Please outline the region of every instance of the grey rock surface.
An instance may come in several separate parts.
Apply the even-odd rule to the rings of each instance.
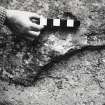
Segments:
[[[47,64],[48,66],[50,62],[51,64],[54,58],[54,62],[55,61],[57,57],[65,55],[67,53],[73,52],[75,50],[83,48],[81,47],[90,46],[99,46],[104,45],[104,1],[88,1],[90,2],[85,1],[81,1],[77,0],[78,1],[70,0],[72,1],[67,0],[57,1],[47,0],[43,1],[33,0],[20,1],[16,0],[17,1],[12,1],[8,6],[8,8],[13,9],[25,10],[35,12],[39,14],[41,14],[46,17],[53,18],[59,17],[60,18],[68,18],[64,16],[64,12],[69,12],[76,16],[78,20],[80,20],[81,24],[79,28],[76,32],[70,32],[62,30],[60,31],[45,30],[40,36],[40,38],[32,42],[20,38],[20,39],[16,37],[10,33],[6,32],[9,34],[3,36],[3,40],[2,44],[4,45],[3,52],[4,53],[2,59],[4,59],[3,64],[3,66],[1,70],[2,74],[1,77],[6,80],[10,80],[16,82],[14,83],[19,83],[27,85],[31,85],[36,79],[40,74],[40,73],[44,67],[45,69]],[[4,30],[4,34],[5,34],[5,28]]]
[[[105,53],[104,55],[105,50],[104,46],[105,42],[105,38],[104,34],[105,34],[104,28],[105,28],[104,24],[105,20],[104,16],[105,10],[105,1],[103,0],[54,0],[17,0],[9,1],[1,3],[1,4],[11,9],[15,9],[31,11],[41,14],[46,17],[54,18],[58,17],[60,18],[64,18],[64,12],[68,11],[77,17],[78,20],[80,20],[81,24],[79,28],[76,32],[56,31],[52,31],[46,30],[41,34],[39,39],[32,42],[24,39],[18,38],[14,35],[5,27],[1,31],[1,36],[0,34],[1,41],[0,46],[1,44],[0,53],[0,64],[1,70],[0,68],[1,76],[0,74],[1,82],[1,103],[7,103],[11,105],[53,105],[104,105],[105,103],[105,60]],[[3,82],[3,80],[7,81],[13,84],[8,84],[7,82]],[[23,87],[25,86],[31,86],[29,87]]]

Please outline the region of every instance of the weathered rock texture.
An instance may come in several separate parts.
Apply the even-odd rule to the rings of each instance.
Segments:
[[[45,30],[40,36],[40,38],[32,42],[26,39],[22,39],[12,34],[9,30],[5,28],[1,30],[1,34],[0,36],[1,40],[0,45],[0,74],[1,80],[4,80],[21,86],[14,87],[14,85],[10,85],[10,86],[6,83],[1,83],[1,97],[1,103],[7,103],[11,105],[11,103],[15,105],[75,105],[104,105],[105,101],[105,53],[104,55],[105,50],[104,46],[105,42],[105,33],[104,28],[105,28],[104,24],[105,20],[105,1],[103,0],[43,0],[15,0],[11,1],[7,0],[8,2],[4,1],[3,0],[1,4],[11,9],[15,9],[31,11],[44,15],[46,17],[56,18],[57,17],[62,18],[66,18],[63,13],[68,11],[75,15],[81,23],[79,29],[74,32],[69,32],[62,30],[63,31]],[[22,87],[23,85],[27,86],[31,85],[31,87]],[[37,78],[42,78],[41,80]]]
[[[4,35],[2,44],[1,42],[2,49],[4,54],[1,53],[2,58],[0,59],[3,59],[1,70],[1,77],[6,80],[9,80],[26,85],[30,85],[30,83],[33,83],[40,74],[41,73],[43,68],[45,68],[44,66],[48,65],[54,60],[52,59],[56,60],[56,57],[62,56],[69,52],[79,49],[86,46],[97,46],[104,45],[104,10],[104,1],[97,1],[95,0],[87,2],[88,1],[81,1],[77,0],[77,1],[72,0],[52,1],[47,0],[43,1],[33,0],[20,1],[16,0],[18,1],[12,1],[8,7],[8,8],[13,9],[32,11],[38,13],[38,14],[42,14],[46,17],[57,18],[55,17],[64,18],[68,18],[64,16],[64,12],[70,12],[80,20],[81,24],[80,28],[77,31],[73,32],[69,32],[62,30],[63,31],[46,30],[41,34],[40,38],[32,42],[30,42],[27,40],[17,38],[13,35],[11,35],[7,31],[8,35]],[[5,28],[4,31],[5,33]]]

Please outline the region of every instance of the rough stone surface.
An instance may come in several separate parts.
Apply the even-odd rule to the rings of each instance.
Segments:
[[[44,0],[46,1],[40,0],[27,0],[23,1],[13,0],[15,1],[10,1],[10,3],[7,8],[14,9],[24,10],[31,11],[36,12],[36,13],[44,15],[46,17],[57,18],[55,17],[64,18],[68,18],[64,16],[64,12],[70,12],[80,20],[81,24],[79,29],[74,32],[66,31],[62,30],[60,31],[50,30],[46,30],[41,34],[39,39],[34,40],[33,42],[19,38],[16,37],[7,31],[8,35],[5,34],[5,29],[4,29],[3,41],[0,45],[4,47],[3,49],[2,47],[4,55],[2,58],[4,61],[2,62],[3,67],[1,69],[2,74],[1,77],[2,78],[6,80],[10,80],[15,82],[16,83],[20,83],[26,85],[31,85],[36,79],[40,74],[43,68],[46,68],[46,64],[47,65],[53,61],[56,61],[56,57],[58,59],[57,57],[62,56],[75,50],[80,49],[83,47],[88,46],[97,46],[104,45],[105,42],[104,37],[104,20],[105,22],[104,15],[104,11],[105,13],[104,6],[104,1],[99,1],[95,0],[87,2],[88,1],[83,1],[75,0],[77,1],[71,0],[72,1],[66,0],[59,1],[49,0]]]
[[[62,30],[63,31],[46,30],[41,34],[39,39],[32,41],[27,40],[18,38],[14,35],[5,27],[1,30],[0,35],[0,76],[1,80],[0,85],[0,104],[17,105],[77,105],[104,105],[105,103],[105,50],[104,46],[105,42],[105,38],[104,34],[105,34],[104,28],[105,16],[104,17],[105,9],[105,0],[88,0],[90,1],[84,0],[10,0],[12,1],[6,0],[4,1],[0,0],[1,4],[8,8],[13,9],[32,11],[45,16],[46,17],[57,18],[55,17],[64,18],[68,18],[64,16],[64,12],[68,11],[75,15],[81,23],[79,29],[74,32],[69,32]],[[27,85],[29,87],[23,87]]]

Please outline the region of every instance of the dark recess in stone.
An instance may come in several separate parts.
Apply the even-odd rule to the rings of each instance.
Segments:
[[[35,83],[36,82],[40,80],[41,78],[42,80],[44,76],[45,77],[49,76],[50,72],[50,68],[56,63],[58,63],[64,60],[65,61],[66,61],[71,57],[77,54],[81,53],[85,51],[97,51],[95,50],[99,51],[105,49],[105,48],[104,44],[103,46],[87,46],[80,49],[71,51],[71,50],[67,53],[64,55],[56,57],[55,58],[51,60],[51,62],[46,65],[38,72],[36,76],[33,76],[34,80],[33,82]]]

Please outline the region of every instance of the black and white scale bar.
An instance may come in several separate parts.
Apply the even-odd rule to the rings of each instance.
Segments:
[[[62,19],[50,19],[44,18],[40,18],[40,25],[43,25],[50,28],[56,27],[60,27],[64,28],[62,27],[67,28],[65,27],[70,28],[74,28],[80,25],[80,22],[78,20],[72,19],[66,19],[68,20]]]

